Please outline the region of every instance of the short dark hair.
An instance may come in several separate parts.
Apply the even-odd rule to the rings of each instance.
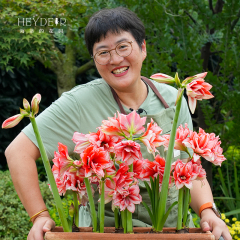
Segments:
[[[93,53],[93,47],[95,43],[100,41],[103,36],[105,38],[108,32],[115,33],[119,33],[122,31],[126,31],[131,33],[138,44],[140,48],[145,38],[145,30],[144,26],[142,22],[135,13],[126,8],[122,7],[118,7],[113,9],[103,9],[95,13],[90,19],[86,27],[85,32],[85,40],[88,50],[91,56]]]

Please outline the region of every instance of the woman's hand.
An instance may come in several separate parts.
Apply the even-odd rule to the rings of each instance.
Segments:
[[[34,223],[28,235],[27,240],[44,240],[44,234],[49,231],[55,228],[55,222],[48,216],[38,216],[34,221]]]
[[[200,223],[201,227],[204,232],[209,231],[211,231],[217,240],[222,236],[224,239],[225,240],[232,240],[232,238],[227,227],[227,226],[224,221],[217,217],[215,213],[214,213],[212,209],[206,209],[202,211],[201,215],[201,219]]]

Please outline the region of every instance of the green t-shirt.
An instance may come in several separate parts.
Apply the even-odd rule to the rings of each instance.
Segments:
[[[75,145],[71,140],[75,131],[86,134],[90,132],[96,132],[102,121],[109,117],[113,117],[115,112],[120,111],[118,106],[112,95],[111,91],[107,83],[102,79],[97,79],[86,84],[77,86],[71,90],[62,94],[62,96],[54,102],[36,118],[37,124],[49,159],[54,158],[54,151],[57,151],[58,141],[68,146],[69,155],[73,152]],[[148,89],[148,96],[140,107],[146,111],[148,117],[164,110],[165,109],[163,105],[149,86]],[[175,109],[175,103],[177,94],[177,90],[171,86],[153,81],[160,93],[171,108]],[[188,123],[189,129],[192,129],[192,121],[185,98],[183,100],[179,118],[178,125]],[[37,147],[37,142],[31,125],[30,124],[22,130],[33,142]],[[181,153],[181,158],[189,157],[185,152]],[[123,106],[127,114],[131,112],[129,109]],[[163,129],[163,134],[170,129]],[[143,112],[140,116],[145,116]]]
[[[107,83],[102,79],[98,79],[83,85],[77,86],[70,91],[65,93],[49,107],[36,118],[37,124],[46,149],[47,154],[50,160],[54,157],[54,151],[57,151],[58,142],[68,146],[69,156],[73,152],[75,145],[71,140],[75,131],[82,133],[96,132],[102,121],[109,117],[113,117],[115,113],[120,110],[118,106]],[[164,106],[148,85],[148,96],[140,107],[145,110],[140,116],[147,116],[145,127],[152,117],[163,130],[162,134],[170,133],[175,111],[175,103],[177,95],[177,90],[169,85],[153,82],[156,87],[169,106],[166,110]],[[145,208],[141,205],[136,205],[136,209],[133,215],[133,226],[147,226],[151,225],[151,221]],[[188,123],[189,129],[192,129],[192,122],[186,101],[183,97],[179,118],[178,125]],[[111,203],[106,205],[105,218],[105,226],[114,226],[114,222],[113,213],[111,209]],[[176,227],[177,205],[171,211],[165,226],[172,227]],[[86,208],[81,208],[80,221],[82,226],[87,226],[92,223],[89,219],[89,213]],[[178,199],[178,194],[174,186],[169,191],[167,203],[167,209],[172,203]],[[37,144],[31,124],[22,130],[37,146]],[[144,201],[149,205],[149,197],[143,183],[139,180],[140,192]],[[146,148],[141,142],[141,151],[144,159],[154,160],[153,155],[148,153]],[[163,157],[167,157],[162,146],[157,149]],[[179,158],[180,151],[175,151],[173,161]],[[181,152],[181,159],[189,157],[185,152]],[[123,106],[127,114],[131,111]]]

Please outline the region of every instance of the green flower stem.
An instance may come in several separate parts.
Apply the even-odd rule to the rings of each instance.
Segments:
[[[31,120],[32,125],[37,141],[38,145],[41,155],[47,175],[51,188],[56,206],[61,222],[64,232],[70,232],[70,231],[67,220],[62,204],[57,187],[53,174],[51,170],[51,167],[45,150],[40,134],[37,126],[36,121],[34,117],[30,117],[30,122]]]
[[[119,209],[117,208],[115,208],[114,211],[115,226],[116,229],[120,228],[119,227]]]
[[[121,211],[121,215],[123,230],[124,228],[124,233],[127,233],[127,209],[123,210],[125,211]]]
[[[101,184],[102,185],[101,188],[100,204],[100,233],[104,233],[104,222],[105,206],[105,197],[104,190],[105,192],[104,187],[104,181],[102,181]]]
[[[133,232],[132,219],[132,213],[126,209],[125,212],[126,210],[127,222],[127,231],[128,233],[132,233]],[[133,165],[132,163],[129,167],[129,172],[133,172]]]
[[[169,145],[168,149],[166,162],[163,179],[161,192],[160,195],[160,206],[158,215],[159,219],[158,225],[156,230],[158,231],[162,231],[161,221],[163,220],[166,210],[166,204],[168,192],[169,181],[171,166],[172,160],[176,134],[178,119],[181,107],[182,97],[182,93],[181,96],[180,96],[176,106],[176,110],[175,114],[172,128],[170,138]]]
[[[95,208],[95,206],[92,193],[91,187],[89,181],[89,179],[88,178],[84,178],[85,183],[87,191],[88,199],[89,199],[90,209],[92,218],[93,232],[96,232],[97,230],[97,216]]]
[[[75,224],[78,228],[79,226],[79,207],[78,203],[77,192],[75,191],[73,191],[74,208],[74,214]]]
[[[133,232],[132,217],[132,213],[126,209],[125,211],[127,211],[127,231],[128,233],[132,233]]]
[[[186,187],[184,187],[184,191],[183,204],[183,227],[187,226],[186,225],[187,218],[188,214],[189,205],[190,189],[189,189]]]
[[[178,230],[182,229],[182,221],[183,205],[183,196],[184,188],[180,188],[182,189],[179,189],[178,204],[178,211],[177,226],[177,230]]]

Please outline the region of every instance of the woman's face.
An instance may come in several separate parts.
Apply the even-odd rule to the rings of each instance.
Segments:
[[[126,92],[133,88],[141,81],[140,75],[142,64],[146,56],[146,45],[145,40],[140,49],[139,46],[134,38],[131,33],[124,31],[120,32],[122,33],[116,34],[109,32],[106,37],[101,39],[100,42],[95,43],[93,47],[93,55],[100,51],[105,50],[109,50],[113,49],[120,43],[125,42],[129,42],[133,41],[132,44],[132,51],[130,55],[126,57],[122,57],[117,54],[115,50],[111,51],[111,58],[110,62],[105,65],[100,65],[95,61],[96,66],[99,73],[106,82],[113,88],[117,91],[122,92]]]

